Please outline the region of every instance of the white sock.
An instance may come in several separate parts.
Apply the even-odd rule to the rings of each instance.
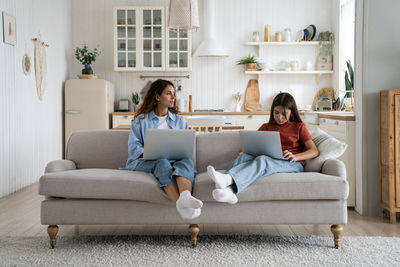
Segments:
[[[224,174],[219,172],[215,170],[213,166],[212,167],[211,165],[207,167],[207,173],[214,182],[217,189],[222,189],[227,187],[233,183],[233,180],[231,175],[229,174]]]
[[[193,209],[195,208],[181,208],[177,206],[176,207],[179,213],[183,219],[193,219],[199,217],[201,214],[201,208]]]
[[[182,208],[190,208],[197,209],[202,207],[203,206],[203,202],[202,201],[197,199],[191,195],[190,191],[186,190],[182,192],[181,192],[180,196],[177,201],[176,204],[177,207]]]
[[[226,202],[230,204],[236,204],[238,200],[237,196],[236,195],[233,191],[231,187],[226,187],[228,188],[220,189],[214,189],[212,193],[214,199],[219,202]]]

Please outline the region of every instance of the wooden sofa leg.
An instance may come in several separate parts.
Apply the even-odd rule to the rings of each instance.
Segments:
[[[197,243],[197,237],[200,230],[197,224],[190,224],[189,228],[189,232],[191,236],[191,240],[192,244],[191,246],[192,248],[196,247]]]
[[[389,211],[391,212],[389,212],[390,222],[391,224],[395,224],[396,222],[396,212]]]
[[[382,209],[382,217],[383,219],[387,218],[387,213],[385,209]]]
[[[338,249],[339,247],[340,236],[342,232],[343,228],[341,225],[332,225],[331,228],[331,232],[333,233],[334,237],[335,249]]]
[[[49,225],[47,229],[48,234],[50,238],[50,245],[52,249],[55,247],[56,243],[56,238],[59,228],[57,225]]]

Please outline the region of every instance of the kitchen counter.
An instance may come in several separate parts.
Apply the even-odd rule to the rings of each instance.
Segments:
[[[261,111],[259,112],[181,112],[178,114],[185,115],[270,115],[270,112],[268,111]]]
[[[178,114],[187,116],[188,115],[268,115],[271,113],[268,111],[262,111],[258,112],[181,112]],[[136,113],[134,112],[113,112],[112,115],[133,115]]]
[[[323,112],[313,111],[307,111],[305,112],[299,112],[303,115],[314,115],[314,114],[318,116],[318,118],[323,118],[339,120],[348,121],[355,121],[355,117],[354,112],[334,111],[327,111]]]
[[[316,111],[305,111],[301,110],[299,111],[300,115],[316,115],[320,118],[324,118],[340,120],[349,121],[355,121],[355,117],[354,112],[327,111],[322,112]],[[270,111],[262,111],[258,112],[181,112],[178,114],[187,116],[194,115],[203,115],[207,116],[212,115],[249,115],[247,116],[256,115],[270,115]],[[132,112],[113,112],[112,115],[133,115],[136,113]]]

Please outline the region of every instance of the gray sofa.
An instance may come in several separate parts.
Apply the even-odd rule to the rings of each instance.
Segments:
[[[344,164],[338,160],[326,160],[320,173],[313,172],[295,173],[279,173],[259,180],[237,195],[239,202],[235,205],[216,202],[212,197],[213,182],[206,173],[206,168],[210,163],[219,170],[225,170],[234,160],[240,150],[239,133],[234,131],[203,134],[197,135],[195,166],[198,172],[194,182],[193,195],[204,202],[201,216],[191,221],[182,220],[174,205],[159,187],[157,181],[151,174],[117,169],[124,166],[128,157],[127,147],[129,131],[109,130],[111,131],[87,131],[73,133],[69,140],[65,160],[58,160],[48,163],[44,174],[39,180],[39,194],[46,196],[41,205],[41,225],[48,225],[51,247],[54,248],[59,225],[97,225],[148,224],[189,224],[192,246],[195,246],[199,229],[198,224],[330,224],[336,249],[338,247],[342,225],[347,223],[347,206],[348,186]]]

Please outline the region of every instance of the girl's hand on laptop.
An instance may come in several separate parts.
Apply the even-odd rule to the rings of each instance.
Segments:
[[[283,152],[283,156],[285,159],[291,161],[289,162],[293,162],[297,161],[297,158],[295,154],[293,154],[289,151],[288,150],[284,150]]]

